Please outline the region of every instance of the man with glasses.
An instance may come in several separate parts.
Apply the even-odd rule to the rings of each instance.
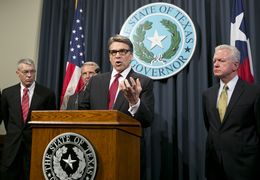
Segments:
[[[143,75],[137,73],[132,70],[130,64],[133,57],[133,45],[131,41],[126,37],[119,35],[115,35],[109,39],[108,43],[109,55],[110,62],[113,68],[111,72],[104,73],[96,76],[92,77],[89,83],[84,92],[84,97],[79,105],[79,109],[103,110],[108,109],[115,109],[120,111],[136,119],[141,123],[142,127],[148,127],[153,120],[154,114],[154,105],[153,82],[151,79]]]
[[[30,120],[31,110],[52,110],[56,109],[55,96],[54,92],[47,88],[35,82],[35,74],[36,72],[34,62],[30,59],[21,59],[18,63],[16,73],[20,80],[20,83],[5,89],[2,92],[2,96],[1,107],[6,133],[4,140],[4,145],[2,153],[2,157],[0,161],[0,179],[15,180],[29,180],[30,168],[31,146],[32,136],[32,132],[30,127],[28,123]],[[3,120],[1,118],[0,122]]]
[[[69,99],[67,105],[67,110],[77,110],[78,108],[79,101],[81,101],[81,97],[83,94],[84,89],[85,91],[86,86],[88,83],[91,77],[98,74],[100,72],[100,68],[99,67],[95,62],[91,61],[86,61],[81,68],[81,77],[83,81],[84,85],[83,84],[82,89],[78,90],[80,91],[76,93],[69,97]]]
[[[154,105],[153,82],[151,79],[143,75],[137,73],[133,71],[130,64],[133,57],[133,45],[131,41],[126,37],[119,35],[115,35],[109,39],[108,43],[109,55],[110,62],[113,68],[111,72],[104,73],[99,75],[92,77],[84,92],[84,95],[80,104],[79,105],[79,109],[103,110],[110,109],[114,109],[122,112],[134,118],[140,122],[143,128],[150,126],[153,120],[154,116]],[[145,142],[142,137],[141,144],[141,179],[146,179],[145,176]]]

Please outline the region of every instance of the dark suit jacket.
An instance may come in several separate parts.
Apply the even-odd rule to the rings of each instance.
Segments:
[[[15,85],[11,87],[7,88],[2,91],[2,102],[1,107],[3,115],[3,119],[5,124],[5,127],[7,134],[5,135],[4,146],[2,154],[2,159],[0,163],[5,167],[9,167],[14,160],[17,154],[22,143],[29,149],[29,153],[30,155],[31,140],[32,136],[30,127],[28,123],[30,120],[31,110],[52,110],[56,109],[55,98],[55,94],[48,89],[36,83],[28,114],[26,123],[23,122],[22,116],[21,103],[20,84]]]
[[[70,96],[68,100],[67,107],[66,109],[69,110],[77,110],[79,109],[78,105],[81,100],[84,93],[83,92],[82,90],[81,92],[77,93],[74,94]]]
[[[0,124],[1,126],[2,118],[2,112],[1,108],[0,109]],[[1,97],[1,90],[0,93],[0,107],[1,107],[1,100],[2,102]]]
[[[84,92],[84,96],[81,103],[79,105],[79,109],[103,110],[108,109],[108,99],[109,85],[111,74],[111,72],[95,75],[91,78]],[[142,90],[140,96],[140,104],[139,108],[134,117],[136,119],[141,122],[142,127],[146,127],[150,126],[151,122],[153,121],[154,113],[154,102],[153,85],[153,81],[149,78],[140,74],[135,73],[132,69],[127,76],[127,80],[129,77],[133,77],[134,79],[139,78],[142,86]],[[115,104],[113,108],[131,116],[131,115],[128,111],[129,107],[129,103],[124,97],[122,92],[119,92]]]
[[[223,164],[224,171],[227,173],[230,179],[240,180],[245,179],[255,180],[257,170],[260,170],[260,142],[259,144],[260,136],[260,90],[258,86],[248,84],[240,79],[239,79],[236,85],[229,103],[222,123],[220,122],[220,118],[216,107],[219,87],[220,85],[218,84],[210,88],[203,93],[203,108],[205,124],[208,134],[206,148],[206,173],[207,177],[211,173],[218,173],[216,169],[214,171],[213,167],[218,163]]]

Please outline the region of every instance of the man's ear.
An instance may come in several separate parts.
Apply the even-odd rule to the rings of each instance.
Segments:
[[[96,68],[95,71],[97,73],[101,72],[100,71],[100,68]]]
[[[237,71],[239,68],[240,64],[237,60],[236,62],[235,60],[234,65],[233,71]]]

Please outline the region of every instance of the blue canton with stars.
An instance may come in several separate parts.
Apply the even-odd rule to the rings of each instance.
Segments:
[[[84,49],[85,51],[84,34],[84,29],[82,25],[84,20],[83,11],[81,5],[81,3],[79,3],[75,13],[75,16],[73,22],[73,27],[70,43],[70,49],[68,59],[69,62],[78,66],[81,67],[85,60],[85,56]]]

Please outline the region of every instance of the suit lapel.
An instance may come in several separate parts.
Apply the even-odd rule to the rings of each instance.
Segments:
[[[120,90],[116,99],[116,101],[113,108],[114,109],[120,110],[120,109],[125,102],[128,103],[123,94]],[[131,77],[135,78],[136,77],[134,71],[131,69],[126,78],[127,79],[129,79]]]
[[[101,93],[105,95],[106,96],[102,98],[105,102],[104,101],[104,105],[106,105],[106,109],[108,109],[108,103],[109,89],[110,87],[109,86],[111,77],[111,73],[113,72],[110,72],[109,76],[105,76],[104,78],[104,82],[103,82],[105,86],[104,89],[105,93]]]
[[[36,107],[34,106],[38,103],[36,103],[38,98],[38,87],[36,82],[35,86],[32,98],[31,103],[29,108],[29,112],[31,112],[33,108],[34,107]]]
[[[41,98],[42,98],[39,94],[40,89],[38,85],[37,84],[36,82],[35,85],[35,86],[31,102],[29,109],[29,110],[28,114],[29,113],[27,117],[27,121],[31,120],[30,119],[30,117],[32,110],[33,110],[38,107],[37,106],[37,105]]]
[[[108,109],[108,102],[109,90],[109,86],[112,72],[110,72],[109,75],[102,76],[104,77],[101,79],[101,83],[103,88],[101,91],[103,92],[99,94],[101,95],[100,100],[101,101],[103,101],[99,103],[102,104],[102,108],[107,109]]]
[[[125,97],[124,97],[122,92],[120,90],[119,92],[115,102],[113,109],[121,110],[120,109],[120,108],[124,102],[125,101]]]
[[[13,105],[18,107],[14,109],[18,109],[18,119],[20,119],[19,124],[20,122],[20,125],[24,124],[22,123],[23,121],[22,112],[21,99],[20,84],[20,82],[15,88],[15,94],[14,92],[15,101],[13,102],[19,102],[17,103],[13,103],[15,104]]]
[[[221,122],[219,114],[217,107],[218,95],[220,84],[219,84],[215,86],[214,87],[212,91],[212,95],[214,99],[212,103],[213,103],[212,106],[213,108],[214,106],[213,114],[214,112],[214,117],[216,117],[218,118],[215,118],[215,122],[214,122],[218,128],[221,126]]]

